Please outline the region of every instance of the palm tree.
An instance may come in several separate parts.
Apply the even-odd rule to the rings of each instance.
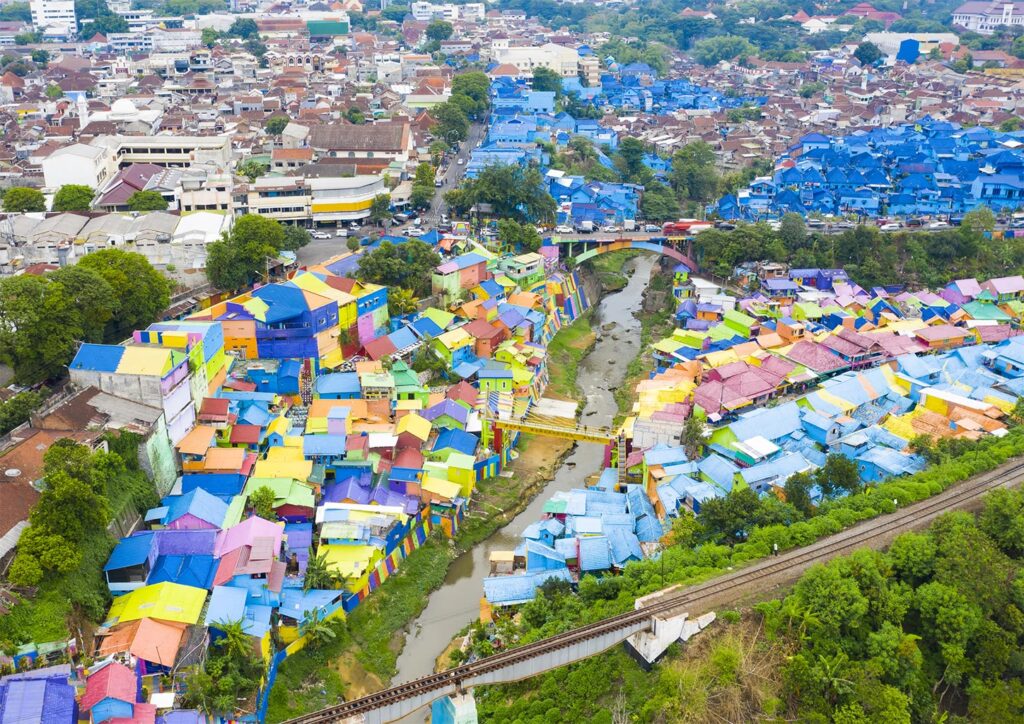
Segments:
[[[251,637],[245,632],[243,621],[241,619],[216,625],[225,636],[216,642],[229,659],[242,660],[252,655],[253,649]]]
[[[317,608],[310,613],[300,626],[300,635],[307,638],[309,647],[313,648],[317,648],[330,641],[335,639],[337,634],[330,622],[321,617],[321,611]]]
[[[329,564],[326,553],[319,553],[310,557],[307,563],[303,585],[305,591],[313,589],[329,590],[339,588],[347,579]]]

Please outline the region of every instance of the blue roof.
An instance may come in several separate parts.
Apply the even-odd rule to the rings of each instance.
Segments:
[[[228,509],[228,504],[218,497],[211,494],[199,486],[182,495],[176,496],[168,496],[161,501],[168,510],[163,522],[169,524],[187,515],[192,516],[217,527],[223,523]]]
[[[314,383],[314,391],[320,394],[357,394],[361,393],[361,389],[357,372],[341,372],[327,374],[318,376]]]
[[[212,555],[160,555],[146,581],[147,585],[168,581],[174,583],[205,589],[212,583],[217,564]]]
[[[409,327],[404,327],[388,335],[388,338],[398,351],[415,344],[419,341],[413,332]]]
[[[114,570],[144,564],[148,559],[153,541],[154,533],[148,530],[120,540],[112,552],[104,568],[105,571]]]
[[[316,435],[303,435],[303,453],[305,456],[316,455],[341,455],[345,453],[347,436],[342,434],[320,434]]]
[[[492,298],[504,295],[504,288],[493,279],[487,279],[480,283],[480,287],[486,292],[488,296]]]
[[[483,580],[485,598],[493,605],[515,605],[525,603],[535,598],[537,588],[552,579],[572,582],[572,577],[567,568],[562,568],[539,570],[533,573],[488,577]]]
[[[125,351],[125,347],[114,345],[106,345],[87,343],[81,346],[68,368],[102,372],[115,372]]]
[[[245,589],[225,586],[215,586],[213,589],[204,623],[209,627],[218,623],[228,623],[239,620],[246,603],[247,593]]]
[[[441,430],[432,449],[434,452],[450,448],[468,455],[475,455],[479,440],[476,435],[454,428],[446,428]]]
[[[602,535],[580,538],[579,567],[583,571],[607,570],[611,568],[611,553],[608,539]]]
[[[71,674],[70,665],[65,664],[14,674],[0,679],[0,724],[31,724],[37,722],[60,724],[73,724],[77,721],[76,690],[68,681]]]
[[[412,328],[422,337],[435,337],[443,333],[443,329],[431,319],[425,317],[421,317],[411,323]]]
[[[717,454],[712,454],[701,461],[698,466],[702,474],[706,475],[717,485],[726,490],[731,490],[734,475],[740,469],[727,459]]]

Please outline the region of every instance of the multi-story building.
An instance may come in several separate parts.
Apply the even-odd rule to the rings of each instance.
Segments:
[[[513,46],[500,49],[494,47],[495,61],[500,64],[510,64],[522,71],[529,70],[540,67],[545,67],[558,73],[564,77],[573,77],[578,75],[580,58],[578,53],[575,49],[551,43],[540,46]]]
[[[1024,24],[1024,2],[1016,2],[1012,0],[969,0],[955,9],[952,14],[952,21],[954,25],[976,33],[988,35],[1005,26],[1018,26]]]
[[[368,218],[374,197],[387,192],[383,175],[355,175],[351,167],[338,164],[315,164],[305,168],[302,176],[261,177],[235,194],[234,214],[254,213],[288,223],[307,225],[331,224]]]
[[[33,25],[39,28],[62,28],[73,32],[76,27],[75,0],[31,0],[30,7]]]
[[[97,190],[109,178],[113,176],[117,168],[113,153],[108,148],[77,143],[58,149],[45,158],[42,163],[45,187],[56,190],[67,184],[85,185]]]
[[[221,168],[228,168],[232,157],[231,140],[228,136],[192,136],[159,135],[150,137],[136,136],[107,136],[96,139],[92,144],[112,149],[117,166],[124,167],[133,163],[148,163],[168,167],[186,167],[198,163],[211,163]]]

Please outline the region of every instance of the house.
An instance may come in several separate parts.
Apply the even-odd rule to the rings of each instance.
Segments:
[[[74,724],[80,720],[75,688],[69,683],[71,668],[69,663],[8,675],[0,679],[0,722],[52,722],[56,724]]]
[[[88,714],[91,724],[101,724],[112,719],[121,720],[134,720],[147,715],[151,717],[155,714],[155,707],[150,704],[137,702],[138,686],[136,675],[129,667],[116,662],[109,662],[89,674],[80,704],[81,713]]]

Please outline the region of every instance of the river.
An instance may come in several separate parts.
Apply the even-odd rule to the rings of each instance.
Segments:
[[[601,445],[582,443],[576,446],[557,471],[554,477],[527,507],[506,526],[453,562],[442,586],[431,594],[426,608],[412,624],[403,650],[397,662],[397,673],[392,684],[403,683],[432,673],[436,659],[459,631],[479,617],[479,603],[483,593],[482,579],[489,573],[489,561],[492,551],[515,549],[526,526],[541,518],[543,505],[556,492],[582,487],[587,476],[599,471],[602,465]],[[641,308],[643,294],[656,261],[654,257],[643,255],[628,261],[623,271],[633,271],[625,288],[604,297],[596,310],[592,326],[601,335],[588,355],[579,363],[577,383],[586,400],[582,415],[591,426],[609,424],[618,411],[613,391],[624,382],[627,367],[639,352],[639,326],[634,316]]]

